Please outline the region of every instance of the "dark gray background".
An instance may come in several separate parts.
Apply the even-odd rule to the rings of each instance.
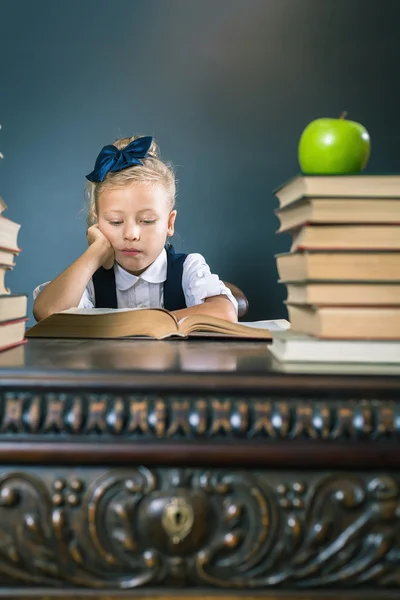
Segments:
[[[13,292],[31,293],[35,285],[54,277],[86,248],[84,205],[84,175],[90,171],[101,147],[119,137],[138,133],[155,135],[163,156],[175,164],[179,183],[177,233],[175,243],[178,250],[202,252],[215,272],[240,286],[250,299],[250,319],[285,317],[285,289],[278,285],[274,254],[289,249],[289,237],[275,235],[278,223],[272,212],[278,206],[271,190],[298,172],[297,143],[306,123],[320,116],[338,116],[344,110],[368,128],[372,141],[372,155],[367,170],[382,172],[399,171],[400,95],[400,4],[399,0],[45,0],[0,0],[0,148],[6,156],[0,167],[0,192],[9,207],[6,216],[22,224],[19,242],[23,249],[15,269],[6,279]]]

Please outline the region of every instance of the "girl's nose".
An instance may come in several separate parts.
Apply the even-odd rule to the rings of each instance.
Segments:
[[[124,239],[132,241],[141,239],[140,238],[140,228],[138,225],[134,224],[135,225],[129,225],[125,227],[124,232]]]

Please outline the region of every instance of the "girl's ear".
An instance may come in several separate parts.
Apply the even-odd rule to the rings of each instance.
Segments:
[[[97,224],[98,220],[97,214],[95,210],[93,208],[90,212],[91,219],[93,223],[93,224]]]
[[[177,211],[176,210],[172,210],[170,214],[168,220],[168,226],[167,233],[168,237],[169,237],[173,236],[174,232],[174,226],[177,213]]]

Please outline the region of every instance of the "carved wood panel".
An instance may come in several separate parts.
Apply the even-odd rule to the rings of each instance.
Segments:
[[[207,395],[83,394],[48,392],[43,393],[4,391],[0,395],[0,441],[10,435],[32,439],[73,438],[84,436],[85,441],[116,438],[157,440],[164,439],[198,440],[203,439],[285,439],[289,440],[304,439],[333,441],[342,440],[375,440],[379,438],[400,440],[400,402],[386,400],[318,399],[304,399],[272,397],[215,397]]]
[[[52,588],[56,587],[99,590],[134,590],[146,587],[228,590],[260,590],[365,589],[400,590],[400,523],[399,474],[332,472],[328,474],[306,471],[301,473],[235,470],[169,469],[149,469],[141,467],[104,470],[99,468],[55,469],[2,469],[0,475],[0,579],[2,587]]]

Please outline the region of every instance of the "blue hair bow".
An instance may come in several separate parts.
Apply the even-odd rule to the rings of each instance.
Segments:
[[[96,160],[94,169],[86,178],[92,182],[103,182],[108,172],[117,172],[135,165],[142,165],[143,163],[139,160],[146,157],[151,145],[153,137],[149,136],[145,136],[136,139],[120,151],[115,145],[108,145],[103,147]]]

